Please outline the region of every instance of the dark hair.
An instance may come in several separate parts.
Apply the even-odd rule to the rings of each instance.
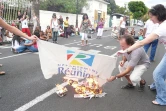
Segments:
[[[82,19],[85,20],[85,17],[86,15],[88,20],[88,15],[86,14],[84,14]]]
[[[69,19],[69,17],[66,17],[66,19]]]
[[[46,27],[50,29],[50,26],[48,26]]]
[[[157,16],[157,19],[161,22],[165,20],[166,20],[166,8],[163,6],[165,5],[159,4],[154,6],[149,10],[149,14],[150,13],[155,16]]]
[[[53,13],[52,18],[56,18],[56,13]]]
[[[12,40],[13,44],[14,47],[15,45],[15,39],[19,44],[20,46],[21,40],[20,36],[16,35],[14,35]]]
[[[127,44],[128,45],[133,45],[135,42],[134,38],[130,35],[126,34],[124,35],[123,35],[119,38],[121,39],[125,39],[125,40]]]

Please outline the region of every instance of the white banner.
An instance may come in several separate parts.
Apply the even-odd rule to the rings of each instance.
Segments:
[[[45,78],[45,79],[49,79],[50,78],[54,75],[59,74],[69,74],[74,77],[83,78],[89,77],[91,75],[99,77],[98,81],[100,86],[101,86],[107,82],[107,80],[106,79],[110,77],[113,71],[116,66],[117,58],[115,57],[99,54],[94,54],[87,51],[83,51],[74,49],[60,45],[55,44],[48,42],[40,40],[38,42],[38,46],[40,62],[42,71]]]

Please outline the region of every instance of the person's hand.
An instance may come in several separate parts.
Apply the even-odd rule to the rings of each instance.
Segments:
[[[109,82],[111,82],[115,80],[116,78],[116,76],[112,76],[108,79],[106,80]]]
[[[126,50],[121,50],[117,52],[118,57],[119,56],[127,52]]]
[[[38,37],[34,35],[33,35],[27,39],[31,40],[38,40]]]
[[[120,64],[119,64],[122,68],[125,62],[124,61],[120,61]]]

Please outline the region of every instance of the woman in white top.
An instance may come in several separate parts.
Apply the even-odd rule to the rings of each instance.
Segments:
[[[50,27],[52,30],[52,37],[53,43],[57,43],[57,39],[59,28],[58,22],[55,12],[52,16]]]
[[[125,34],[126,22],[126,15],[125,17],[124,15],[123,20],[121,20],[120,25],[120,33],[118,34],[123,35]]]
[[[161,4],[159,4],[153,7],[149,11],[149,16],[153,23],[159,23],[159,27],[153,32],[144,39],[141,41],[137,42],[133,45],[127,49],[122,51],[118,51],[118,54],[122,54],[133,51],[134,50],[147,44],[155,40],[155,39],[159,39],[160,43],[163,43],[166,49],[166,8]],[[157,93],[156,98],[152,103],[156,105],[166,105],[166,73],[166,52],[165,54],[161,61],[156,68],[153,73],[153,77],[156,87],[156,91]]]
[[[37,23],[39,23],[39,20],[35,14],[34,12],[33,16],[32,20],[33,18],[33,34],[37,26]]]

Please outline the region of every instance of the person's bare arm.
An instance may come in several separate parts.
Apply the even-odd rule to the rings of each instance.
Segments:
[[[119,27],[119,29],[123,21],[121,19]]]
[[[52,29],[52,18],[50,24],[50,29]]]
[[[122,56],[122,61],[126,62],[127,60],[125,56]]]
[[[37,40],[33,40],[31,43],[25,44],[23,45],[28,46],[32,46],[36,41]]]
[[[22,32],[18,29],[14,27],[9,25],[10,24],[5,23],[0,17],[0,26],[4,28],[10,32],[11,32],[22,37],[26,38],[30,40],[35,39],[35,38],[33,35],[32,38]]]
[[[128,66],[125,71],[124,71],[119,74],[115,76],[119,78],[123,77],[128,74],[133,70],[133,67]]]
[[[92,26],[91,22],[92,21],[88,20],[89,24],[89,26]]]
[[[146,44],[147,44],[153,41],[158,38],[158,35],[154,33],[151,34],[147,37],[141,41],[136,42],[136,43],[127,49],[126,48],[125,52],[129,52],[134,50],[145,45]]]
[[[147,29],[148,28],[144,28],[143,33],[144,38],[147,30]]]
[[[80,29],[81,29],[83,22],[82,20],[80,27]]]

